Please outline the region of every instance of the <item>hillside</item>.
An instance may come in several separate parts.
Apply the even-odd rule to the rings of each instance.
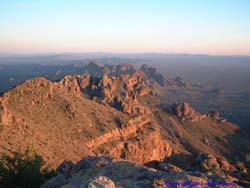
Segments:
[[[170,106],[165,106],[159,97],[158,90],[171,87],[184,87],[178,84],[181,80],[173,81],[171,85],[165,85],[166,81],[155,69],[144,66],[138,70],[128,65],[115,65],[111,68],[105,68],[106,73],[96,74],[94,70],[99,70],[99,65],[91,62],[87,67],[96,67],[89,72],[85,67],[84,74],[76,75],[68,75],[57,81],[51,81],[43,77],[39,77],[26,81],[5,93],[0,98],[0,150],[1,154],[15,151],[24,152],[27,148],[31,148],[38,152],[44,159],[47,165],[56,167],[65,160],[76,162],[83,158],[90,156],[106,156],[146,165],[157,169],[160,163],[165,161],[177,166],[182,169],[188,171],[196,169],[197,164],[194,163],[199,155],[208,157],[201,164],[208,163],[204,168],[208,171],[224,172],[230,176],[234,171],[249,173],[250,149],[250,140],[247,134],[237,126],[220,117],[218,112],[212,111],[205,114],[199,113],[187,103],[175,103]],[[236,175],[241,180],[242,176]]]
[[[41,77],[27,81],[6,93],[0,98],[1,112],[1,131],[0,135],[1,143],[1,152],[10,151],[24,151],[27,147],[31,147],[39,152],[49,164],[57,165],[65,159],[78,160],[82,157],[92,154],[97,155],[104,154],[102,143],[108,146],[114,150],[112,155],[119,157],[124,154],[126,147],[126,143],[136,136],[138,137],[135,143],[132,141],[131,147],[141,155],[135,155],[132,153],[125,156],[128,158],[134,158],[136,162],[143,163],[152,160],[161,159],[170,154],[171,150],[165,140],[161,138],[158,126],[154,124],[151,111],[146,104],[142,103],[142,98],[155,98],[150,89],[143,85],[137,76],[104,77],[101,79],[78,75],[80,76],[67,76],[58,82],[53,82]],[[113,86],[125,84],[127,91],[121,88],[110,88],[109,80]],[[148,144],[152,147],[156,147],[154,152],[147,147],[143,148],[136,147],[139,144],[143,145]],[[156,154],[147,155],[153,152]]]

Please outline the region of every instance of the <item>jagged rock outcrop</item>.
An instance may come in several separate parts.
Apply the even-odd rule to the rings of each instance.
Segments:
[[[206,116],[207,115],[202,115],[198,112],[196,112],[194,108],[191,107],[188,103],[184,102],[185,103],[174,103],[172,106],[172,110],[175,115],[181,120],[184,121],[182,120],[187,120],[193,122],[197,122],[205,118]]]
[[[80,188],[86,188],[90,186],[94,181],[102,186],[107,183],[112,187],[131,188],[145,188],[150,187],[154,188],[165,187],[176,187],[182,185],[188,187],[208,187],[212,185],[219,185],[219,181],[222,185],[227,183],[227,187],[231,188],[236,187],[241,187],[234,183],[238,180],[229,176],[225,177],[218,175],[209,174],[192,171],[184,171],[173,173],[166,172],[157,170],[152,168],[149,168],[131,163],[125,160],[121,160],[112,158],[104,157],[87,157],[78,162],[73,169],[71,176],[66,178],[64,175],[60,174],[45,183],[41,188],[59,188],[63,187]],[[199,183],[199,186],[195,185],[195,183]]]
[[[136,70],[136,68],[131,64],[125,63],[123,64],[113,65],[109,65],[105,64],[103,68],[103,75],[106,75],[104,74],[111,76],[118,76],[124,74],[133,74]]]
[[[169,157],[172,153],[172,149],[171,147],[166,140],[163,139],[159,132],[160,131],[145,131],[144,129],[144,133],[140,133],[143,135],[138,135],[129,139],[123,141],[125,142],[122,143],[118,143],[115,148],[109,151],[109,156],[111,156],[116,158],[120,158],[128,160],[133,161],[139,164],[143,164],[150,161],[156,160],[160,161],[164,160],[165,157]],[[138,130],[141,131],[143,130]]]
[[[121,128],[117,128],[101,136],[91,140],[86,143],[86,146],[94,151],[94,153],[98,153],[99,150],[103,150],[105,154],[112,157],[125,159],[141,164],[143,164],[149,161],[156,160],[162,160],[166,157],[170,156],[172,153],[172,149],[166,140],[164,140],[160,134],[160,131],[151,123],[153,123],[151,119],[147,117],[142,118],[141,116],[133,119],[128,122],[128,124],[124,125],[123,124]],[[115,146],[110,147],[105,144],[109,142],[116,142]]]
[[[158,83],[160,86],[164,87],[165,85],[165,81],[164,76],[157,72],[156,68],[149,67],[149,66],[144,64],[144,65],[141,66],[140,70],[143,71],[148,78],[149,79],[151,79]]]
[[[221,118],[219,114],[219,112],[215,111],[210,111],[205,115],[208,117],[220,123],[223,123],[227,121],[225,118]]]
[[[145,104],[145,100],[140,100],[141,97],[147,96],[147,100],[151,100],[151,104],[152,104],[158,100],[155,96],[152,90],[146,85],[144,80],[143,73],[139,72],[136,72],[132,74],[128,74],[117,76],[109,76],[105,75],[99,78],[95,77],[91,77],[88,75],[72,75],[64,77],[60,82],[63,86],[67,88],[76,92],[82,92],[86,94],[91,98],[96,98],[100,100],[104,103],[108,104],[124,112],[131,114],[144,114],[150,111],[148,107]]]
[[[91,60],[84,68],[83,72],[86,73],[90,74],[92,76],[100,76],[103,72],[103,68],[97,61],[93,60]]]
[[[209,112],[205,114],[201,114],[194,109],[191,105],[185,102],[183,103],[176,103],[176,102],[170,107],[173,109],[171,109],[174,115],[182,121],[186,120],[192,122],[198,122],[206,118],[209,118],[219,123],[223,123],[226,122],[226,119],[220,117],[218,112],[216,111],[209,111]],[[206,138],[204,138],[204,142],[207,143]]]
[[[112,65],[106,64],[103,66],[99,64],[98,63],[97,61],[93,60],[91,60],[83,69],[82,73],[87,73],[92,76],[97,77],[102,77],[103,75],[114,76],[118,76],[124,74],[133,74],[136,70],[136,68],[131,64],[125,63],[116,65]]]
[[[180,88],[180,89],[189,87],[188,86],[188,85],[181,77],[177,77],[173,79],[169,78],[165,78],[162,74],[157,71],[157,69],[145,64],[143,65],[139,68],[137,68],[133,65],[128,63],[118,64],[113,65],[105,64],[104,66],[100,65],[97,61],[93,60],[92,60],[83,68],[82,72],[90,74],[92,76],[97,77],[101,77],[105,75],[112,76],[118,76],[128,74],[134,74],[134,73],[139,71],[143,75],[146,85],[152,88],[174,88]]]
[[[144,101],[140,100],[140,98],[147,95],[149,98],[153,100],[152,102],[157,100],[154,95],[153,91],[148,87],[146,86],[145,81],[142,74],[140,72],[136,72],[130,75],[123,75],[115,77],[111,77],[105,76],[100,81],[97,88],[101,88],[103,93],[103,101],[121,110],[130,114],[144,114],[150,111],[144,104],[144,103],[148,101]]]
[[[92,79],[89,74],[86,74],[82,75],[68,75],[63,78],[59,83],[64,87],[71,91],[78,92],[82,91],[82,89],[84,89],[88,87],[91,83]]]
[[[222,170],[226,171],[230,170],[230,165],[227,160],[226,160],[222,158],[217,158],[210,154],[202,153],[200,153],[196,158],[195,163],[193,167],[198,170],[203,171],[215,171]]]

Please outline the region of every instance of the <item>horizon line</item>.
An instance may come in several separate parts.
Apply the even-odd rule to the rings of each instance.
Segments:
[[[141,55],[145,54],[150,55],[148,54],[157,55],[177,55],[204,56],[215,56],[219,57],[223,56],[228,57],[250,57],[250,54],[244,55],[246,54],[218,54],[200,53],[194,53],[176,52],[134,52],[113,52],[95,51],[88,51],[86,52],[33,52],[35,53],[23,52],[19,53],[13,52],[0,52],[0,57],[7,56],[36,56],[55,55],[79,55],[90,54],[94,54],[119,55]]]

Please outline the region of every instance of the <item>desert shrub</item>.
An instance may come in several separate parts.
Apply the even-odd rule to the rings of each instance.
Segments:
[[[24,154],[23,154],[16,152],[15,152],[11,154],[5,154],[0,157],[0,188],[37,188],[44,182],[52,177],[56,175],[55,171],[51,170],[47,167],[45,167],[45,164],[43,158],[34,151],[29,149],[28,148]]]

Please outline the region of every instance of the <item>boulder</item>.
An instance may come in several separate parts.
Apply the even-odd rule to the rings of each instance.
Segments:
[[[88,188],[115,188],[115,184],[114,183],[110,178],[103,176],[98,176],[91,180],[90,181],[88,185]]]

